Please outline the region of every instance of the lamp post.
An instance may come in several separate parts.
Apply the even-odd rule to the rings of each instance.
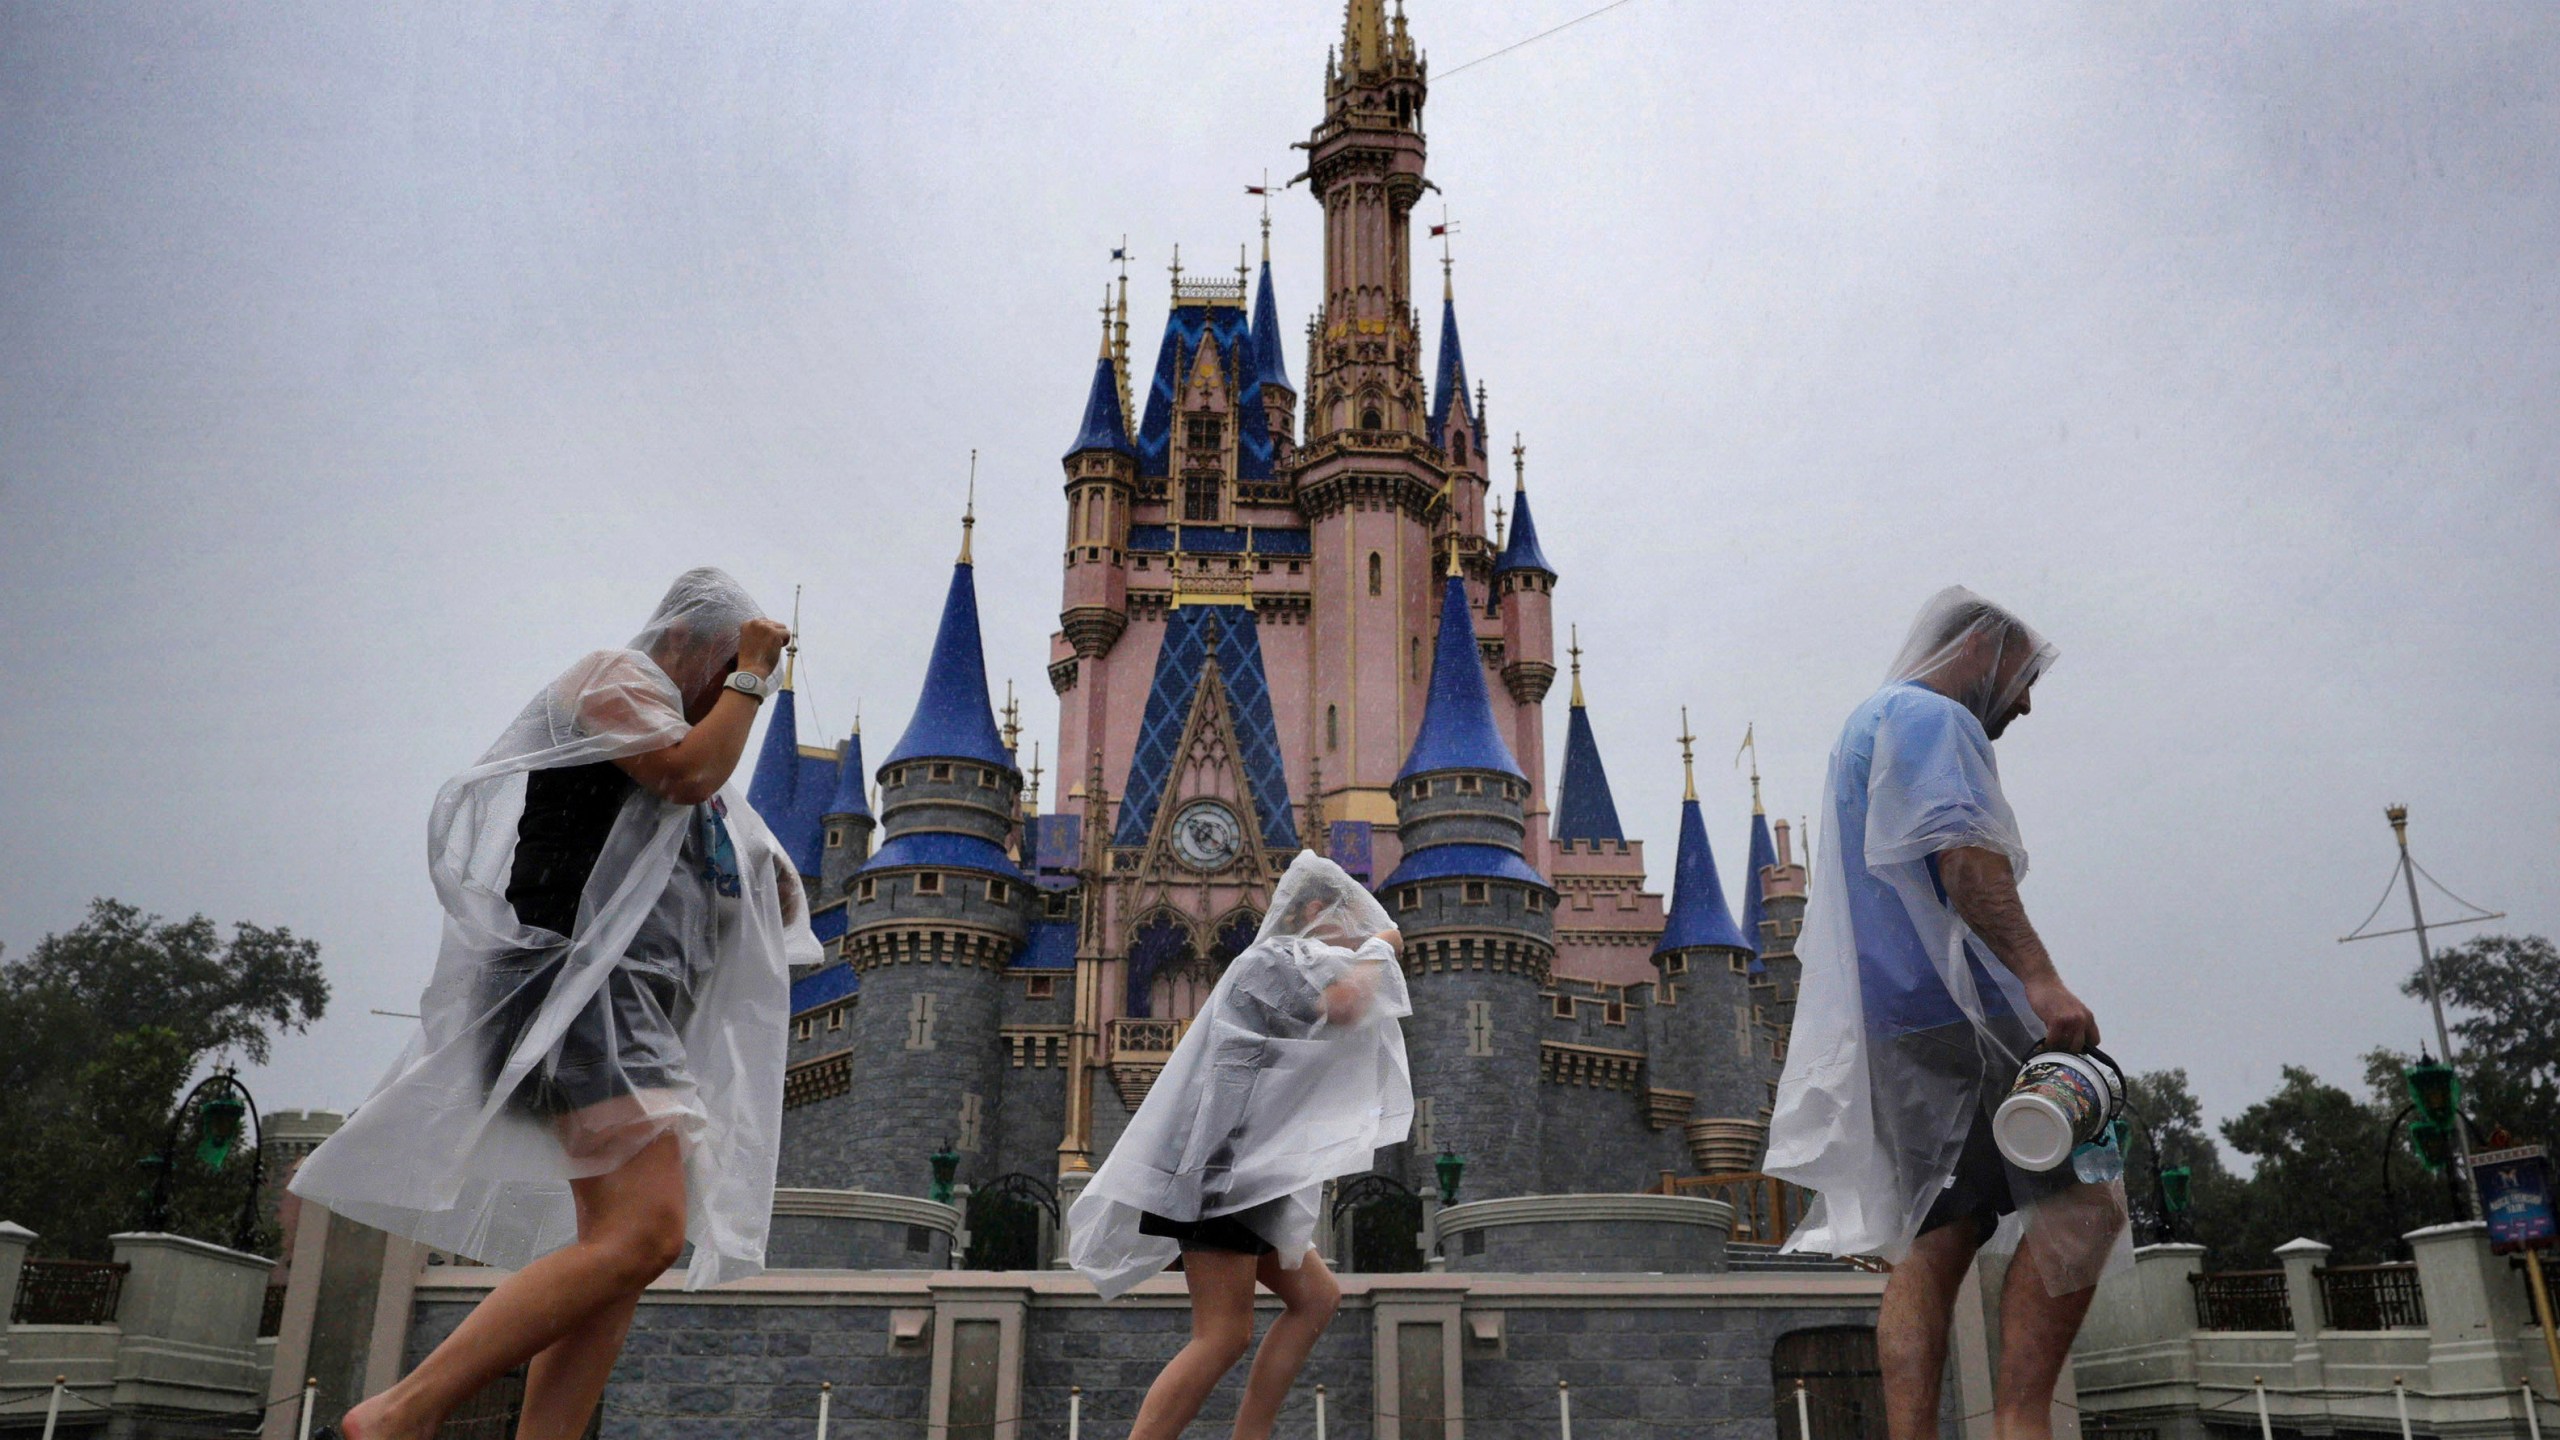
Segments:
[[[2457,1159],[2467,1162],[2468,1150],[2460,1113],[2460,1084],[2455,1070],[2422,1051],[2418,1062],[2404,1069],[2404,1084],[2419,1118],[2410,1124],[2412,1141],[2430,1168],[2446,1174],[2449,1195],[2457,1216],[2466,1216],[2463,1179]]]
[[[142,1229],[166,1232],[171,1222],[171,1196],[182,1134],[192,1116],[197,1130],[196,1161],[208,1173],[221,1173],[245,1133],[249,1141],[249,1184],[233,1231],[232,1248],[247,1251],[255,1244],[258,1220],[257,1203],[263,1179],[262,1130],[253,1098],[232,1070],[218,1070],[192,1089],[174,1110],[161,1150],[141,1161],[154,1175],[145,1207]]]
[[[929,1197],[935,1202],[948,1205],[954,1202],[956,1183],[956,1174],[960,1156],[946,1145],[929,1156],[932,1177]]]

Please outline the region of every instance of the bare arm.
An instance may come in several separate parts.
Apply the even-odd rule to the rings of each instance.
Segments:
[[[1375,990],[1375,983],[1371,976],[1372,966],[1362,965],[1343,978],[1325,987],[1323,997],[1327,1024],[1342,1026],[1354,1023],[1364,1014]],[[1401,932],[1391,927],[1372,938],[1384,940],[1390,948],[1401,950]]]
[[[1938,874],[1958,915],[2022,984],[2031,1006],[2047,1028],[2046,1044],[2058,1049],[2078,1052],[2100,1042],[2097,1022],[2088,1008],[2063,984],[2049,954],[2029,920],[2016,884],[2009,858],[1986,848],[1965,846],[1937,853]]]
[[[734,690],[723,689],[707,714],[677,743],[659,750],[621,758],[616,762],[637,784],[680,806],[699,804],[711,798],[731,777],[746,745],[760,703]],[[741,627],[738,669],[763,676],[771,674],[788,635],[787,628],[775,621],[756,618]]]

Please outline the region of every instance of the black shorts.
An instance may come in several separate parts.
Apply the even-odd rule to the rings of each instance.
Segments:
[[[1275,1248],[1233,1213],[1192,1221],[1175,1220],[1150,1212],[1142,1212],[1139,1233],[1174,1239],[1182,1251],[1216,1251],[1257,1257],[1275,1252]]]
[[[508,1109],[547,1120],[646,1090],[674,1088],[686,1082],[681,1046],[670,1027],[681,1027],[690,1007],[681,958],[646,955],[636,945],[631,956],[613,967],[600,990],[576,1013],[548,1059],[535,1064],[508,1099]],[[511,952],[490,962],[483,975],[483,993],[491,1003],[482,1057],[484,1084],[495,1086],[521,1036],[539,1014],[564,968],[567,947]]]
[[[2013,1075],[1993,1072],[1983,1056],[1985,1048],[1970,1023],[1905,1033],[1894,1038],[1907,1060],[1932,1075],[1964,1081],[1974,1098],[1969,1125],[1952,1175],[1923,1218],[1919,1233],[1925,1234],[1956,1223],[1973,1224],[1977,1242],[1988,1239],[2004,1217],[2077,1182],[2068,1164],[2049,1172],[2026,1171],[2009,1163],[1998,1149],[1990,1122],[1997,1106],[2006,1097]],[[2011,1017],[1994,1018],[1999,1041],[2023,1054],[2034,1048],[2022,1026]],[[1933,1133],[1918,1115],[1906,1115],[1902,1123],[1914,1134]],[[1932,1163],[1915,1157],[1911,1164]]]

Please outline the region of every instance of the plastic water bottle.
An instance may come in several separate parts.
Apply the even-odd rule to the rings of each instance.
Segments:
[[[2104,1183],[2122,1179],[2125,1167],[2120,1138],[2123,1126],[2119,1123],[2108,1126],[2099,1139],[2079,1145],[2072,1154],[2071,1161],[2074,1174],[2083,1183]]]

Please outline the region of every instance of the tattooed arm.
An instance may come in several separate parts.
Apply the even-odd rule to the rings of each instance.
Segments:
[[[2063,984],[2046,949],[2026,915],[2009,858],[1986,848],[1962,846],[1937,853],[1938,874],[1958,915],[2022,983],[2031,1007],[2047,1028],[2046,1044],[2055,1049],[2078,1052],[2099,1043],[2099,1028],[2092,1012]]]

